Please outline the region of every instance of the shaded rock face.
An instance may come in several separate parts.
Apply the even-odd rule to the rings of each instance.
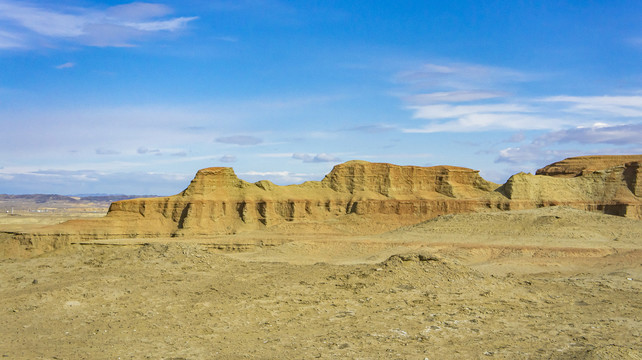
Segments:
[[[321,181],[311,181],[300,185],[278,186],[268,181],[249,183],[238,178],[231,168],[219,167],[200,170],[187,188],[176,196],[125,200],[112,203],[108,214],[104,219],[71,221],[49,230],[89,238],[177,236],[201,236],[263,230],[291,233],[302,232],[310,233],[339,232],[358,234],[378,233],[405,225],[414,224],[443,214],[532,208],[559,205],[642,219],[640,162],[633,161],[641,156],[608,158],[594,165],[588,158],[556,163],[538,171],[541,175],[515,174],[502,186],[483,180],[475,170],[450,166],[421,167],[352,161],[338,165]],[[595,169],[606,163],[607,168]]]

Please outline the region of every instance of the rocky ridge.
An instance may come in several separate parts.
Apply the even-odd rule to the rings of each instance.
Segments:
[[[92,220],[76,220],[44,229],[38,234],[30,234],[28,238],[52,236],[88,239],[138,237],[212,236],[251,231],[271,231],[279,233],[332,233],[363,234],[384,232],[401,226],[415,224],[444,214],[523,209],[562,205],[578,209],[642,219],[642,201],[640,194],[642,154],[622,157],[585,157],[571,158],[539,170],[537,175],[521,173],[514,175],[502,186],[483,179],[476,170],[451,166],[422,167],[351,161],[338,165],[321,181],[310,181],[299,185],[279,186],[265,180],[251,183],[238,179],[232,168],[216,167],[199,170],[187,189],[174,196],[125,200],[113,202],[106,217]]]

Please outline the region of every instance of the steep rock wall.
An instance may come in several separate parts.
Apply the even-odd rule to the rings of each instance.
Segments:
[[[374,193],[387,197],[422,198],[426,196],[434,196],[440,194],[451,198],[472,197],[477,197],[482,193],[494,190],[497,185],[487,181],[480,177],[477,171],[471,169],[451,166],[420,167],[416,166],[399,166],[383,163],[371,163],[363,161],[352,161],[338,165],[322,180],[322,184],[338,192],[346,192],[352,194],[364,193],[369,194]]]
[[[268,181],[249,183],[238,178],[231,168],[210,168],[199,170],[187,189],[176,195],[167,197],[134,199],[113,202],[106,218],[94,220],[75,220],[42,231],[49,234],[86,239],[127,237],[202,236],[260,230],[290,232],[346,232],[360,234],[376,233],[419,222],[444,214],[531,208],[558,205],[642,219],[640,162],[630,162],[631,157],[620,157],[613,167],[613,158],[600,162],[611,166],[603,169],[591,170],[601,166],[588,164],[576,167],[577,161],[569,161],[569,169],[539,172],[548,175],[515,174],[502,186],[483,180],[475,170],[450,166],[421,167],[352,161],[338,165],[321,181],[311,181],[298,185],[278,186]]]
[[[617,166],[623,166],[628,163],[637,162],[642,162],[642,155],[596,155],[594,156],[581,156],[568,158],[548,165],[536,171],[536,175],[543,175],[561,177],[575,177],[601,170],[605,170]]]
[[[642,173],[639,168],[642,161],[642,155],[624,155],[622,156],[588,156],[569,158],[555,163],[538,170],[535,176],[522,173],[512,176],[500,189],[511,201],[511,208],[526,208],[559,205],[565,205],[584,210],[603,212],[609,214],[642,219],[642,200],[640,196],[642,192]]]
[[[352,161],[337,166],[320,182],[311,181],[300,185],[278,186],[268,181],[249,183],[238,178],[231,168],[209,168],[200,170],[186,189],[175,196],[126,200],[112,203],[106,218],[90,221],[73,221],[65,224],[68,231],[87,238],[203,235],[228,234],[244,231],[287,228],[294,232],[298,228],[305,232],[312,225],[331,231],[334,226],[353,233],[375,233],[425,220],[439,215],[456,212],[470,212],[488,208],[505,209],[505,197],[494,191],[499,185],[486,181],[474,170],[452,166],[421,167]]]

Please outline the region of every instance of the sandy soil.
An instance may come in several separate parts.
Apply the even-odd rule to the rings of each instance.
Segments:
[[[11,359],[178,359],[233,358],[476,359],[642,359],[642,221],[557,208],[513,212],[446,216],[377,236],[245,234],[207,238],[115,240],[79,243],[58,251],[32,258],[0,260],[0,355]]]
[[[73,219],[83,219],[104,217],[107,211],[106,210],[93,212],[77,211],[69,211],[53,213],[41,213],[21,211],[13,214],[9,213],[0,213],[0,231],[19,232],[28,232],[47,225],[54,225]]]

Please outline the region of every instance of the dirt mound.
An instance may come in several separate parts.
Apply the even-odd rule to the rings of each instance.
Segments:
[[[442,216],[411,226],[400,228],[392,233],[409,232],[440,232],[464,235],[465,234],[511,235],[515,236],[528,235],[560,236],[578,238],[590,234],[606,238],[620,240],[642,238],[642,222],[632,219],[611,216],[599,213],[580,210],[574,208],[561,206],[501,212],[491,212],[468,214],[451,214]]]
[[[528,246],[604,249],[615,247],[622,249],[632,249],[639,248],[642,237],[642,221],[613,216],[566,207],[550,207],[515,211],[467,214],[445,215],[411,226],[401,228],[384,235],[388,237],[427,237],[438,240],[465,239],[467,244],[521,245],[520,238],[528,239]]]
[[[636,338],[639,332],[640,278],[618,273],[590,276],[583,272],[565,276],[490,276],[435,256],[428,252],[404,251],[378,263],[349,265],[312,264],[307,265],[267,262],[243,262],[210,252],[207,247],[182,244],[161,243],[138,246],[76,246],[42,257],[23,260],[0,260],[0,324],[0,355],[9,358],[143,358],[147,357],[195,359],[208,358],[346,358],[513,359],[636,358],[642,349]]]

